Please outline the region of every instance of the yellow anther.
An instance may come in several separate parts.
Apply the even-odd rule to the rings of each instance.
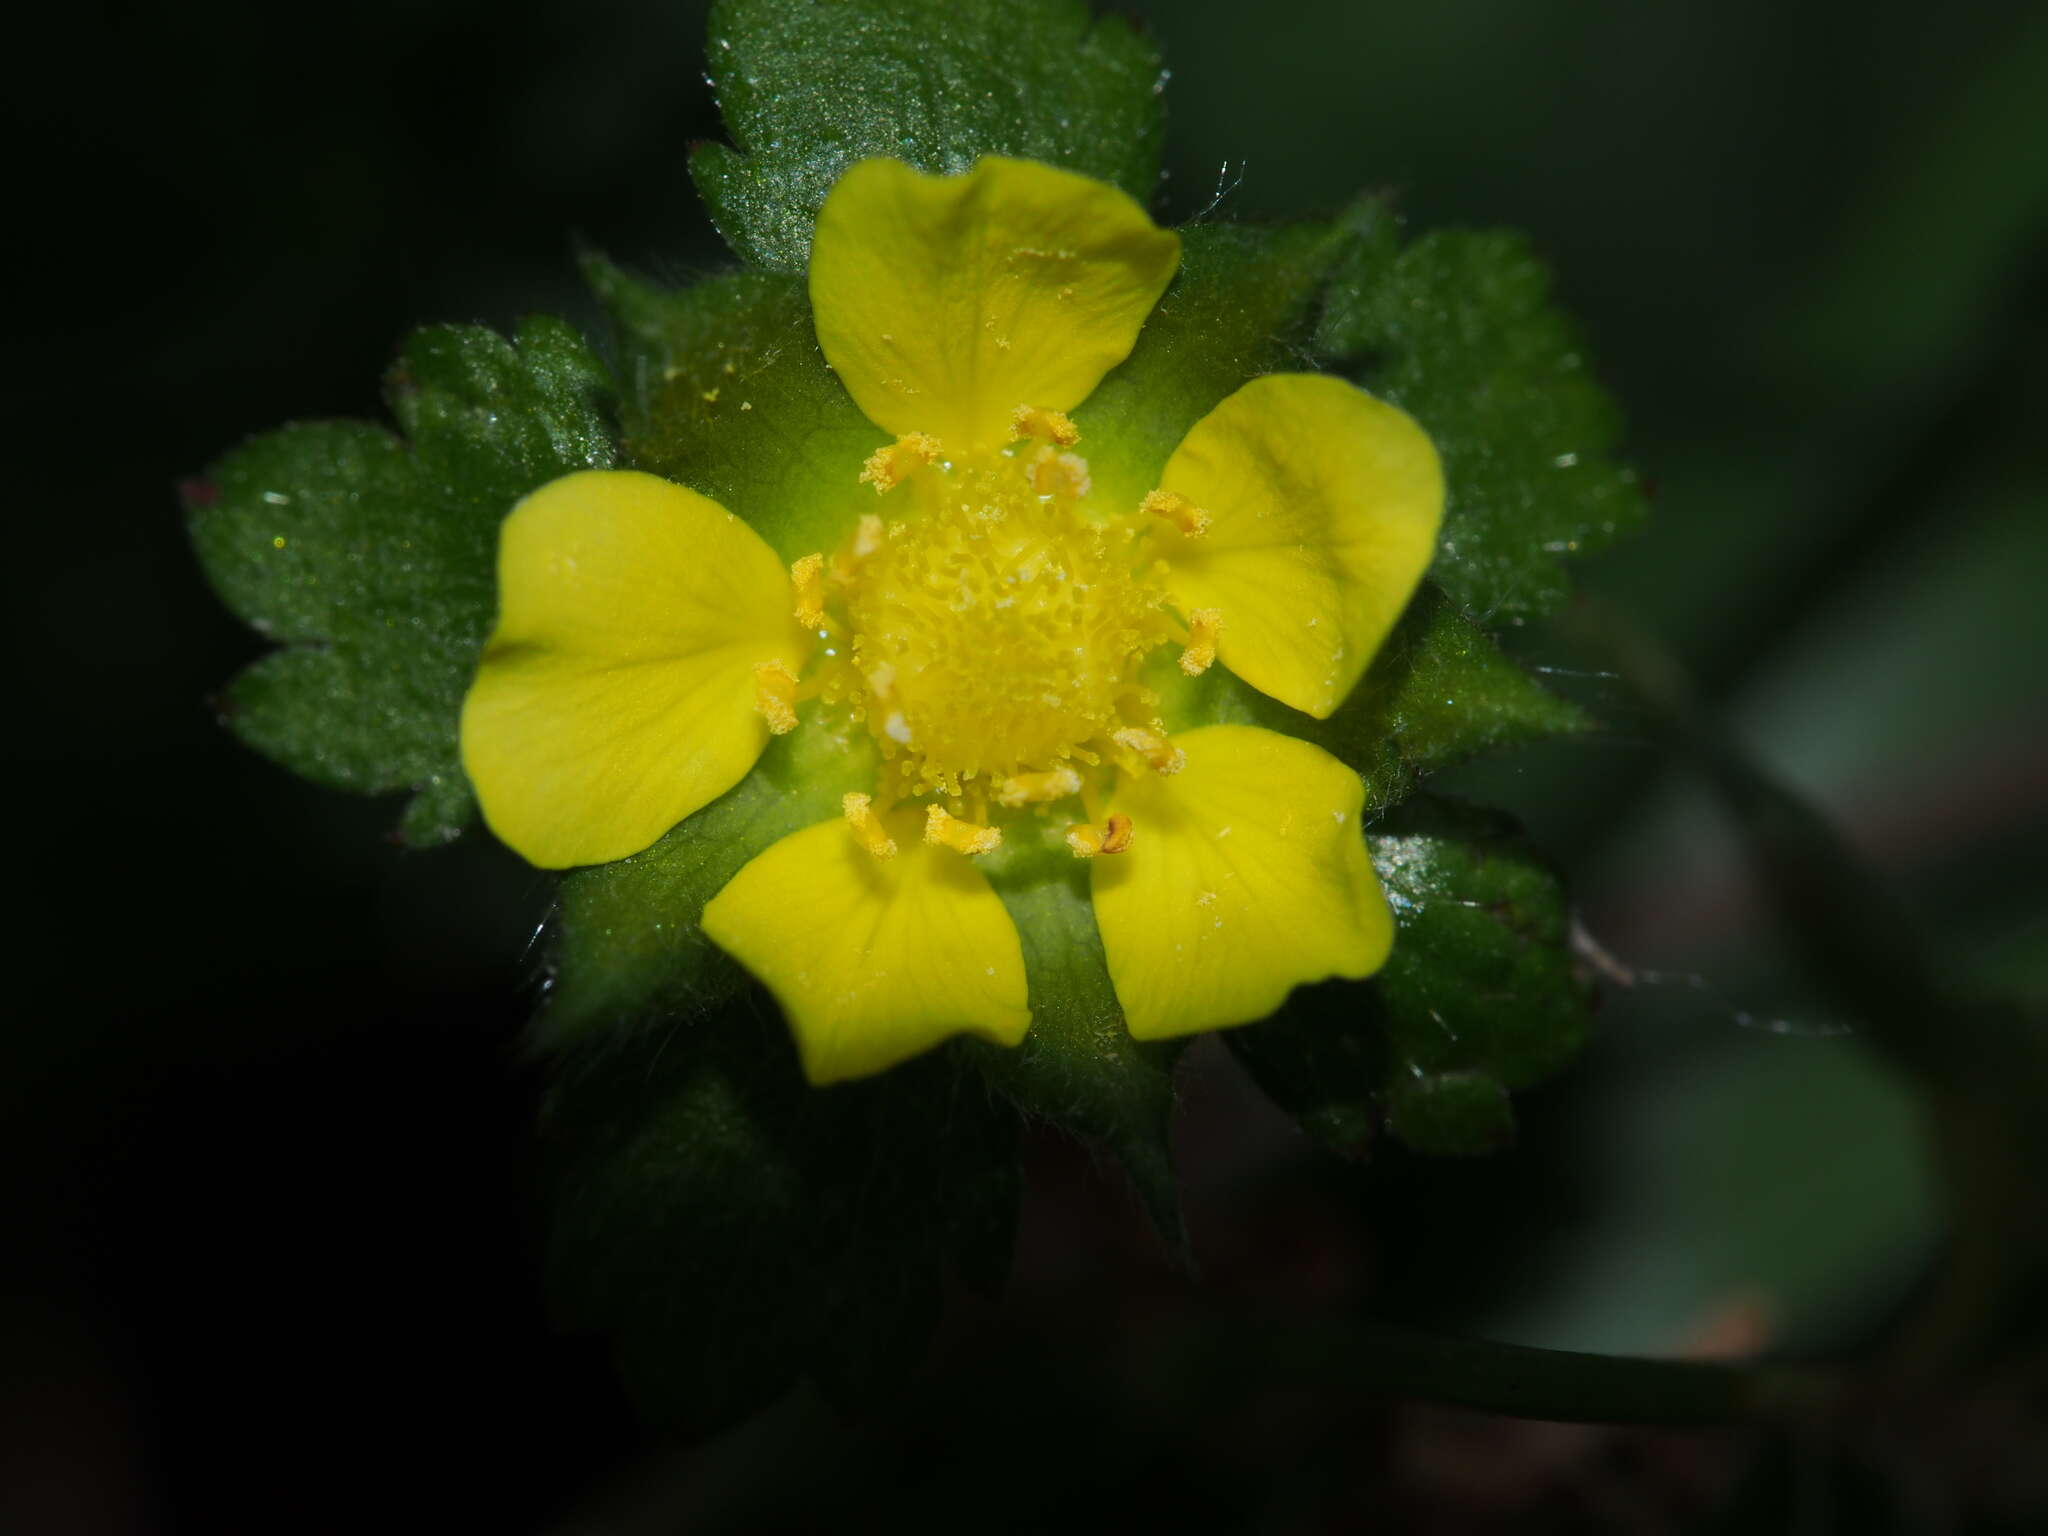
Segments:
[[[996,798],[999,804],[1010,808],[1053,802],[1079,793],[1082,787],[1081,777],[1072,767],[1061,765],[1048,771],[1017,774],[1004,779],[997,790]]]
[[[1201,537],[1210,525],[1210,514],[1177,493],[1159,489],[1149,493],[1140,501],[1140,514],[1158,516],[1171,522],[1184,534],[1190,537]]]
[[[858,483],[873,483],[878,494],[887,492],[918,468],[935,462],[942,456],[939,441],[925,433],[914,432],[900,436],[895,443],[878,450],[866,460]]]
[[[756,685],[755,708],[766,720],[772,733],[776,735],[788,734],[798,723],[795,707],[797,678],[782,662],[773,660],[757,664],[752,668]]]
[[[926,842],[940,844],[966,855],[989,853],[1001,845],[1001,833],[999,829],[955,818],[941,806],[932,803],[927,809],[927,819],[924,837]]]
[[[1190,638],[1179,659],[1180,668],[1188,676],[1199,676],[1216,660],[1218,637],[1223,627],[1221,611],[1213,608],[1194,609],[1188,614]]]
[[[1064,413],[1021,404],[1011,413],[1012,438],[1034,437],[1061,448],[1070,448],[1080,441],[1079,429]]]
[[[794,616],[806,629],[816,630],[823,624],[825,616],[823,602],[823,576],[824,560],[822,554],[814,553],[800,558],[791,565],[790,573],[796,596]]]
[[[855,837],[868,852],[878,858],[892,858],[897,852],[897,845],[887,834],[873,808],[871,796],[860,792],[849,792],[842,797],[842,812]]]
[[[1162,775],[1179,773],[1186,765],[1185,751],[1173,746],[1164,734],[1153,730],[1127,727],[1116,731],[1112,738],[1114,742],[1139,756],[1151,768]]]
[[[1063,496],[1078,499],[1088,495],[1092,484],[1086,461],[1076,454],[1064,452],[1049,443],[1038,448],[1028,468],[1033,489],[1042,496]]]
[[[1131,817],[1120,813],[1110,815],[1101,827],[1086,823],[1075,824],[1066,829],[1065,840],[1075,857],[1086,858],[1124,853],[1132,844],[1134,833]]]

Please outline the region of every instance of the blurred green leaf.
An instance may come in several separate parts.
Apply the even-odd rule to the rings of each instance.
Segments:
[[[1143,202],[1157,179],[1162,132],[1159,59],[1149,43],[1122,17],[1096,18],[1083,0],[721,0],[712,11],[709,33],[710,71],[736,149],[715,143],[695,149],[691,170],[714,222],[738,255],[753,266],[789,273],[804,272],[817,211],[843,169],[864,157],[890,155],[931,173],[962,173],[982,154],[1006,154],[1043,161],[1118,184]]]
[[[456,751],[460,703],[495,611],[494,571],[499,522],[521,496],[559,474],[613,463],[614,445],[609,382],[578,336],[559,320],[526,321],[513,344],[479,327],[439,327],[420,332],[405,346],[387,384],[387,398],[405,439],[365,422],[296,424],[248,441],[184,490],[192,538],[206,573],[230,608],[283,648],[258,661],[232,683],[221,700],[222,714],[238,737],[318,783],[360,792],[417,791],[401,832],[414,845],[447,841],[473,819],[474,808]]]
[[[1422,1074],[1390,1084],[1383,1099],[1388,1131],[1411,1149],[1433,1155],[1476,1155],[1495,1151],[1513,1142],[1516,1124],[1508,1092],[1498,1077],[1477,1070]]]
[[[609,1334],[624,1376],[650,1416],[702,1431],[761,1407],[806,1374],[848,1406],[865,1405],[917,1362],[939,1309],[943,1266],[954,1264],[969,1281],[992,1288],[1007,1270],[1017,1194],[1014,1117],[954,1055],[939,1052],[875,1079],[819,1091],[804,1083],[779,1020],[744,1003],[679,1025],[657,1049],[621,1053],[556,1079],[544,1112],[552,1220],[548,1258],[549,1291],[564,1323]]]
[[[1429,431],[1443,459],[1449,495],[1434,576],[1452,598],[1485,624],[1513,621],[1554,610],[1570,590],[1560,559],[1604,546],[1642,521],[1647,507],[1637,474],[1611,457],[1620,432],[1618,412],[1596,381],[1576,327],[1551,303],[1549,273],[1519,235],[1434,231],[1402,246],[1395,217],[1382,205],[1367,202],[1351,215],[1358,239],[1343,253],[1317,339],[1319,353],[1347,367],[1367,388],[1407,410]]]
[[[1578,973],[1569,944],[1569,912],[1560,880],[1506,816],[1419,796],[1388,814],[1369,834],[1373,861],[1396,917],[1397,935],[1389,962],[1369,984],[1333,983],[1300,991],[1273,1020],[1225,1035],[1267,1091],[1331,1149],[1357,1156],[1377,1121],[1419,1151],[1467,1154],[1494,1150],[1512,1137],[1513,1122],[1506,1095],[1550,1076],[1582,1048],[1590,1033],[1590,989]]]

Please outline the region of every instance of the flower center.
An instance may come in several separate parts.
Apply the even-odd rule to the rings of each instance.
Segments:
[[[936,440],[914,432],[872,455],[860,477],[891,497],[892,519],[868,514],[834,556],[806,555],[791,566],[797,620],[830,642],[813,677],[803,682],[776,661],[756,665],[757,707],[776,734],[796,728],[798,700],[813,696],[866,724],[884,759],[876,794],[849,793],[844,810],[855,837],[880,858],[897,852],[881,817],[900,802],[928,797],[925,839],[969,854],[988,853],[1002,842],[991,814],[1095,795],[1109,771],[1177,773],[1185,757],[1167,738],[1139,671],[1146,656],[1163,644],[1182,642],[1181,668],[1197,675],[1214,661],[1220,615],[1195,609],[1184,629],[1165,611],[1165,585],[1143,556],[1143,529],[1160,516],[1199,536],[1208,514],[1177,497],[1155,491],[1134,513],[1104,518],[1090,513],[1088,465],[1070,450],[1079,436],[1059,413],[1020,406],[1013,419],[1018,444],[966,462],[947,462]],[[1065,840],[1079,857],[1124,851],[1134,835],[1128,818],[1111,815],[1102,824],[1072,823]]]
[[[1135,526],[1091,521],[1080,504],[1086,469],[1069,454],[1041,461],[1027,448],[969,466],[933,466],[917,477],[913,516],[885,525],[870,552],[839,562],[852,576],[844,599],[860,710],[889,762],[884,785],[891,799],[933,792],[956,796],[977,780],[985,790],[1023,776],[1052,774],[1075,761],[1090,765],[1118,730],[1151,718],[1151,702],[1136,681],[1140,660],[1170,637],[1156,582],[1133,572]]]

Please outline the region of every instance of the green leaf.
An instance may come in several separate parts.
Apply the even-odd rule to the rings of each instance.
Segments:
[[[1075,413],[1098,504],[1128,511],[1159,484],[1165,464],[1191,427],[1245,382],[1269,372],[1312,366],[1309,350],[1327,278],[1352,235],[1328,222],[1284,226],[1192,225],[1182,228],[1182,264],[1171,286],[1148,318],[1129,357],[1106,377]]]
[[[843,169],[864,157],[891,155],[930,173],[961,173],[983,154],[1004,154],[1043,161],[1118,184],[1142,201],[1150,198],[1157,177],[1162,135],[1160,60],[1148,42],[1123,18],[1095,18],[1083,0],[720,0],[710,15],[710,73],[736,149],[711,143],[693,151],[690,168],[714,222],[737,254],[753,266],[790,273],[804,272],[817,211]]]
[[[702,1431],[749,1413],[807,1374],[850,1406],[868,1403],[917,1361],[940,1306],[942,1265],[956,1263],[970,1280],[993,1286],[1007,1269],[1017,1193],[1014,1115],[949,1053],[930,1055],[879,1078],[819,1091],[804,1083],[779,1018],[746,1002],[677,1026],[657,1048],[617,1054],[557,1080],[543,1112],[552,1218],[547,1270],[551,1297],[567,1325],[608,1333],[629,1386],[652,1417]]]
[[[456,750],[460,703],[495,611],[494,570],[499,522],[521,495],[566,472],[611,464],[615,452],[608,381],[580,338],[560,320],[526,321],[513,344],[478,326],[422,330],[405,346],[388,382],[387,399],[409,442],[366,422],[296,424],[251,440],[184,488],[191,532],[202,566],[225,602],[256,629],[286,647],[258,661],[231,684],[221,701],[222,715],[238,736],[285,766],[325,785],[367,793],[415,790],[401,833],[414,845],[447,841],[473,819],[474,808]]]
[[[1401,246],[1396,220],[1383,206],[1367,203],[1352,215],[1358,238],[1341,259],[1316,343],[1320,354],[1347,367],[1367,388],[1407,410],[1428,430],[1443,458],[1449,491],[1440,554],[1431,574],[1455,601],[1488,625],[1553,611],[1570,590],[1560,558],[1600,548],[1640,523],[1647,509],[1637,474],[1611,457],[1620,432],[1617,411],[1595,380],[1577,329],[1551,302],[1549,273],[1520,236],[1504,233],[1434,232]]]
[[[550,925],[551,972],[547,998],[532,1027],[532,1044],[547,1052],[588,1044],[614,1046],[635,1032],[700,1016],[739,994],[748,985],[745,972],[701,933],[702,908],[749,860],[783,836],[841,814],[841,797],[847,790],[872,788],[875,770],[872,742],[863,728],[818,719],[812,704],[799,730],[774,739],[745,780],[638,855],[564,876]]]
[[[1587,729],[1589,722],[1582,710],[1542,688],[1428,582],[1424,584],[1354,692],[1327,720],[1316,720],[1259,692],[1219,667],[1190,682],[1169,659],[1148,671],[1147,682],[1162,696],[1162,714],[1173,730],[1214,723],[1250,723],[1315,742],[1359,770],[1366,784],[1366,816],[1378,815],[1413,792],[1422,776],[1478,753]]]
[[[1396,917],[1397,937],[1387,965],[1370,984],[1333,983],[1299,992],[1275,1019],[1225,1036],[1269,1093],[1333,1149],[1353,1156],[1363,1150],[1375,1119],[1420,1151],[1470,1153],[1489,1151],[1512,1137],[1507,1096],[1552,1075],[1581,1049],[1589,1035],[1591,995],[1571,953],[1569,911],[1560,879],[1507,817],[1441,800],[1417,796],[1383,818],[1370,836],[1374,863]]]
[[[1093,912],[1087,862],[1076,858],[1047,822],[1038,843],[1014,830],[1001,849],[979,861],[1017,924],[1024,954],[1033,1025],[1022,1044],[1012,1051],[973,1043],[968,1048],[992,1084],[1028,1115],[1100,1144],[1121,1162],[1163,1238],[1177,1244],[1183,1235],[1167,1135],[1174,1102],[1172,1071],[1184,1042],[1142,1043],[1131,1039],[1109,975]]]
[[[872,488],[858,483],[863,462],[887,437],[863,416],[818,349],[806,288],[800,279],[761,273],[733,274],[676,290],[648,283],[594,256],[585,258],[585,273],[617,325],[623,378],[625,453],[630,465],[678,480],[741,517],[787,560],[835,547],[878,501]]]
[[[1390,1085],[1383,1101],[1389,1132],[1417,1152],[1442,1156],[1467,1156],[1493,1152],[1513,1142],[1516,1122],[1507,1089],[1497,1077],[1477,1070],[1422,1074]]]
[[[1570,912],[1560,876],[1506,815],[1432,798],[1417,798],[1384,819],[1371,835],[1374,863],[1398,918],[1396,950],[1374,984],[1387,1008],[1386,1032],[1399,1066],[1407,1071],[1483,1070],[1516,1091],[1547,1078],[1580,1050],[1590,1034],[1590,994],[1570,949]]]

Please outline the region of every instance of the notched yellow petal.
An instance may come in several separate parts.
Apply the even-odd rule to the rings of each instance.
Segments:
[[[842,797],[842,813],[855,838],[866,851],[878,858],[893,858],[899,850],[872,808],[872,797],[862,792],[849,792]]]
[[[794,617],[808,630],[817,630],[824,622],[823,587],[824,557],[819,553],[811,553],[792,563],[790,573],[795,595]]]
[[[1223,628],[1221,610],[1213,608],[1198,608],[1188,614],[1190,638],[1179,659],[1180,670],[1188,676],[1199,676],[1211,666],[1216,658],[1218,638]]]
[[[857,483],[874,485],[878,494],[887,493],[919,468],[937,462],[943,452],[936,437],[920,432],[910,432],[899,437],[896,442],[879,449],[865,461]]]
[[[1080,793],[1082,786],[1080,775],[1071,766],[1061,765],[1050,770],[1013,775],[1003,780],[997,789],[996,798],[999,804],[1007,808],[1019,808],[1027,805],[1051,803]]]
[[[1059,448],[1071,448],[1080,441],[1080,431],[1071,419],[1062,412],[1029,405],[1019,405],[1011,413],[1011,439],[1033,438]]]
[[[819,823],[782,839],[749,862],[702,910],[703,933],[767,984],[788,1018],[806,1078],[815,1086],[872,1075],[963,1032],[1009,1048],[1023,1040],[1030,1023],[1022,947],[1016,927],[977,863],[916,841],[912,817],[891,812],[886,819],[904,845],[896,858],[876,859],[834,822]]]
[[[1131,847],[1134,837],[1133,818],[1121,813],[1112,813],[1101,826],[1085,823],[1074,824],[1066,830],[1065,839],[1074,856],[1080,858],[1122,854]]]
[[[756,687],[755,709],[766,721],[772,734],[783,735],[795,729],[798,720],[795,709],[797,678],[781,661],[770,660],[755,665],[752,669]]]
[[[1353,768],[1306,742],[1257,728],[1225,724],[1185,732],[1188,769],[1172,781],[1139,774],[1119,782],[1116,809],[1143,823],[1145,835],[1125,859],[1095,862],[1090,871],[1093,904],[1111,978],[1134,1039],[1160,1039],[1248,1022],[1272,1012],[1295,986],[1330,976],[1363,978],[1381,967],[1393,939],[1392,915],[1378,885],[1359,826],[1365,788]]]
[[[1185,767],[1186,753],[1174,745],[1162,732],[1146,728],[1127,727],[1116,731],[1112,738],[1116,744],[1134,754],[1156,773],[1167,776],[1178,773]]]
[[[862,413],[888,433],[934,432],[955,460],[972,461],[1010,441],[1013,410],[1023,401],[1050,412],[1072,412],[1125,357],[1179,262],[1180,239],[1153,224],[1141,205],[1110,184],[1036,162],[984,155],[965,175],[928,176],[890,158],[859,161],[838,177],[818,214],[807,276],[819,345]]]
[[[976,855],[992,852],[1002,843],[999,829],[954,817],[941,806],[933,804],[928,806],[924,839],[926,843],[942,845],[964,855]]]
[[[811,642],[791,619],[786,568],[761,538],[722,507],[672,482],[634,471],[592,470],[554,480],[522,500],[501,526],[497,563],[498,619],[462,708],[462,761],[492,831],[530,862],[549,869],[603,863],[637,853],[745,777],[771,736],[756,706],[755,664],[771,659],[801,671]]]
[[[1427,434],[1407,415],[1335,376],[1275,374],[1256,378],[1220,403],[1190,430],[1161,473],[1161,488],[1214,512],[1214,524],[1200,543],[1174,543],[1164,586],[1183,615],[1214,605],[1231,617],[1216,659],[1250,685],[1309,715],[1326,719],[1355,686],[1408,602],[1435,552],[1445,493],[1441,465]]]
[[[1141,514],[1160,517],[1174,525],[1182,534],[1192,538],[1199,538],[1207,532],[1211,521],[1209,513],[1182,495],[1161,489],[1156,489],[1144,496],[1139,508]]]

